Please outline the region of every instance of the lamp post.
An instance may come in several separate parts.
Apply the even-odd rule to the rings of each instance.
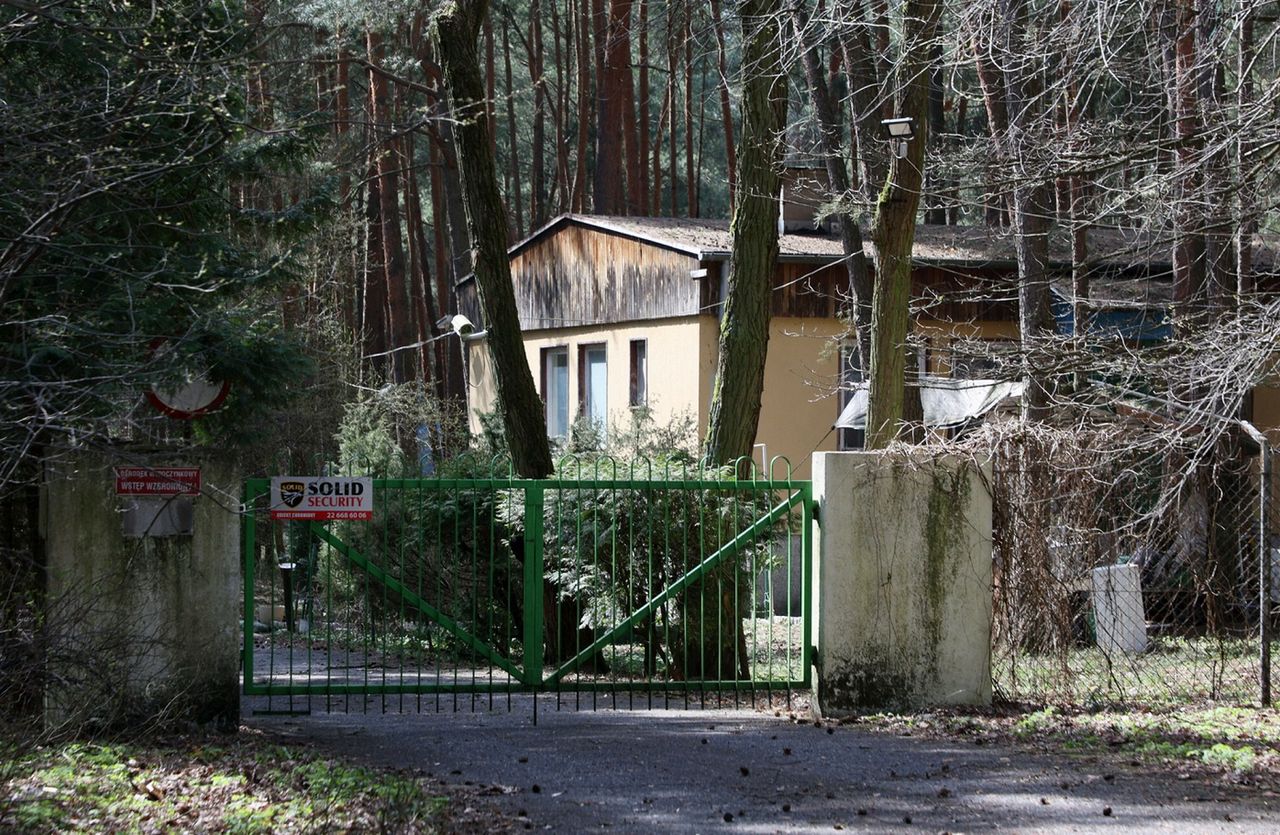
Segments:
[[[914,136],[913,117],[897,117],[882,120],[881,123],[888,135],[895,157],[899,159],[905,158],[907,154],[908,143]]]

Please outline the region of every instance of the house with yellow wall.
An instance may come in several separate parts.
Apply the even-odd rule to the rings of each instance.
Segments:
[[[604,431],[626,425],[628,409],[648,408],[660,425],[683,413],[695,418],[700,433],[705,432],[717,360],[720,307],[725,295],[731,242],[727,220],[562,215],[510,249],[510,264],[527,358],[544,405],[548,435],[562,439],[575,419],[589,419]],[[848,282],[839,235],[809,223],[790,223],[782,236],[772,295],[770,333],[757,441],[756,460],[783,456],[793,464],[795,477],[808,478],[812,453],[852,447],[861,442],[853,432],[832,430],[857,374],[847,340]],[[913,350],[918,372],[948,376],[997,377],[1000,348],[1017,340],[1016,267],[1011,236],[986,227],[918,226],[913,253]],[[1150,245],[1126,230],[1096,228],[1089,230],[1090,264],[1096,275],[1092,303],[1096,310],[1168,310],[1171,271],[1167,245]],[[482,330],[464,343],[472,430],[479,430],[478,414],[496,409],[496,390]],[[1070,240],[1050,244],[1059,320],[1070,313]],[[467,278],[458,287],[460,311],[483,328],[473,282]],[[1259,392],[1254,405],[1270,412],[1268,426],[1280,426],[1280,398]],[[1159,320],[1138,321],[1134,338],[1158,338]]]

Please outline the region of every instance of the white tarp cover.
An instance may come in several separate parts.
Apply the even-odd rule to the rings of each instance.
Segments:
[[[923,417],[926,426],[941,428],[958,426],[983,415],[1008,398],[1021,396],[1024,383],[992,380],[967,380],[933,377],[926,377],[920,380]],[[834,424],[835,428],[865,429],[868,400],[867,383],[861,383]]]

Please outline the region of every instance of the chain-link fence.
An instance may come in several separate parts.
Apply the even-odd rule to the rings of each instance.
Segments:
[[[1273,521],[1280,517],[1263,488],[1268,450],[1244,429],[1210,444],[1203,438],[1125,436],[1111,425],[1069,435],[1017,435],[998,444],[994,460],[995,560],[993,663],[997,692],[1006,698],[1084,705],[1122,703],[1156,706],[1208,701],[1245,705],[1269,699],[1269,665],[1263,631],[1270,599],[1280,599],[1280,544]]]

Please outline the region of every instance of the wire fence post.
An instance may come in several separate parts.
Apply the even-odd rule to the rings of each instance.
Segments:
[[[542,588],[544,571],[543,560],[543,509],[544,487],[541,482],[527,482],[525,489],[525,559],[523,576],[524,592],[524,631],[523,658],[525,682],[534,693],[536,710],[536,695],[543,678],[543,661],[542,634],[543,629]]]
[[[1260,678],[1260,702],[1263,707],[1269,707],[1272,701],[1271,690],[1271,649],[1270,645],[1271,583],[1271,559],[1268,526],[1268,519],[1271,485],[1271,448],[1263,435],[1259,441],[1260,449],[1261,471],[1259,489],[1259,575],[1260,579],[1259,602],[1259,628],[1260,650],[1259,656]]]

